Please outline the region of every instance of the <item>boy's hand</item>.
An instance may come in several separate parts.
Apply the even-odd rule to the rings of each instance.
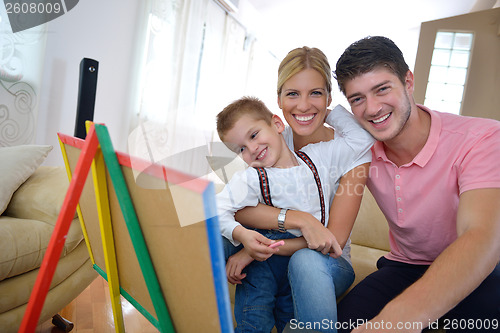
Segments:
[[[241,271],[254,260],[247,252],[244,248],[232,256],[228,258],[226,266],[226,274],[228,281],[232,284],[241,284],[241,280],[245,278],[246,274]]]
[[[239,226],[234,229],[233,234],[233,238],[241,242],[249,255],[254,259],[258,261],[263,261],[269,258],[269,257],[280,250],[277,248],[269,248],[269,244],[270,245],[276,241],[269,239],[265,237],[261,234],[253,230],[250,230]]]

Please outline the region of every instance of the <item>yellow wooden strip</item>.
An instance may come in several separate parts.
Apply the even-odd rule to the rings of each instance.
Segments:
[[[95,264],[95,261],[90,243],[89,238],[86,227],[80,207],[79,203],[77,206],[77,213],[80,223],[85,242],[86,243],[89,254],[89,256],[93,265]],[[58,136],[58,138],[61,149],[62,154],[65,165],[66,170],[69,181],[71,182],[72,175],[70,167],[66,149],[64,144]]]
[[[111,219],[106,178],[106,173],[105,164],[101,149],[99,147],[94,158],[92,165],[92,172],[94,184],[97,208],[101,233],[105,263],[111,302],[116,332],[125,332],[123,316],[120,297],[120,288],[116,256]],[[89,126],[87,121],[87,126]]]

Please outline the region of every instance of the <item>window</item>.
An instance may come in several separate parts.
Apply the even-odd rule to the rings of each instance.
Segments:
[[[463,96],[467,75],[473,39],[473,34],[469,33],[447,32],[441,31],[437,33],[432,57],[430,70],[424,104],[432,109],[456,114],[460,113]]]
[[[214,0],[149,0],[149,10],[144,13],[145,34],[144,58],[140,70],[142,89],[140,98],[140,110],[136,120],[137,124],[128,137],[128,150],[129,154],[179,170],[192,175],[210,177],[215,158],[209,161],[208,157],[221,157],[226,164],[232,159],[225,158],[225,146],[219,142],[216,130],[216,116],[227,104],[244,95],[271,96],[266,101],[270,106],[276,103],[274,79],[263,79],[277,72],[278,61],[258,39],[252,35],[242,23],[227,13]]]

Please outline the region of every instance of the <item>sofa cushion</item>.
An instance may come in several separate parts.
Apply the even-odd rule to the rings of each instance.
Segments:
[[[385,251],[390,251],[389,236],[389,229],[387,221],[377,204],[373,196],[369,190],[365,188],[360,209],[352,230],[351,239],[352,243]]]
[[[0,216],[0,281],[10,277],[16,276],[40,267],[54,229],[54,225],[37,220],[14,218],[7,216]],[[74,219],[71,224],[66,240],[61,257],[65,256],[73,250],[83,239],[82,233],[78,219]]]
[[[36,269],[4,280],[0,283],[0,296],[0,313],[2,313],[27,303],[31,293],[31,288],[34,284],[40,269]],[[88,251],[85,242],[81,242],[72,252],[61,258],[58,263],[56,270],[50,283],[50,289],[60,284],[74,272],[78,270],[83,264],[89,264],[88,260],[89,258]],[[85,281],[78,282],[74,281],[78,284]]]
[[[26,181],[41,164],[52,149],[52,146],[46,145],[20,145],[22,146],[4,147],[0,147],[0,215],[4,212],[11,199],[14,192],[18,189],[20,185]]]
[[[19,275],[39,267],[45,253],[69,185],[68,178],[64,168],[58,167],[40,166],[19,188],[13,195],[8,207],[0,218],[0,280]],[[71,224],[62,253],[63,257],[75,249],[83,239],[79,221],[76,217]]]
[[[355,272],[355,280],[351,288],[353,287],[367,276],[377,270],[376,264],[379,258],[389,253],[386,251],[360,245],[352,244],[351,251],[351,256],[353,268]]]
[[[69,180],[64,168],[58,167],[42,166],[37,169],[30,178],[23,183],[15,193],[3,215],[13,217],[25,219],[31,219],[43,221],[49,224],[54,225],[57,219],[69,185]]]

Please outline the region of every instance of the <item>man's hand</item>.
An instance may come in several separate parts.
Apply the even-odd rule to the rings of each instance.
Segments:
[[[254,260],[247,252],[244,248],[232,256],[228,258],[226,266],[226,274],[228,281],[232,284],[241,284],[241,280],[245,278],[246,274],[241,271],[247,266]]]
[[[334,235],[314,217],[311,214],[299,211],[289,210],[287,213],[287,219],[293,219],[298,222],[293,223],[299,225],[302,233],[308,245],[308,248],[316,250],[325,254],[330,253],[331,257],[337,258],[342,254],[342,250]]]
[[[253,230],[249,230],[242,226],[237,226],[233,231],[233,238],[241,242],[249,255],[254,259],[258,261],[263,261],[267,259],[272,255],[280,250],[277,248],[273,249],[268,246],[275,242],[275,241],[265,237],[261,234]]]

